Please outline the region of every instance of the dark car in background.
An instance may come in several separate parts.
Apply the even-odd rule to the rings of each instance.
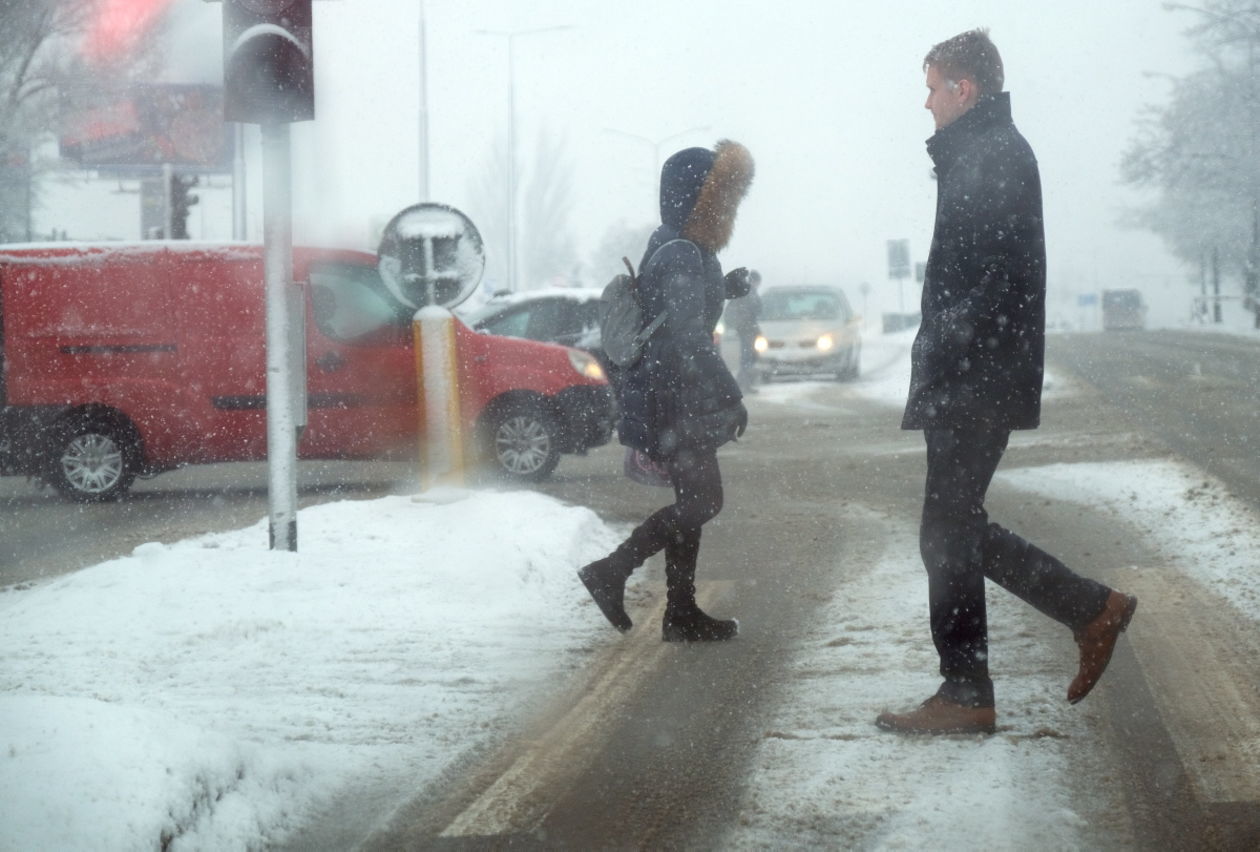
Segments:
[[[491,334],[559,344],[585,350],[604,360],[600,337],[600,323],[604,307],[601,290],[596,288],[549,288],[496,295],[480,307],[464,315],[464,320],[475,330]]]
[[[861,346],[860,318],[854,313],[843,290],[833,286],[778,286],[763,290],[761,294],[762,306],[759,321],[760,333],[754,344],[759,357],[757,366],[764,381],[780,376],[800,376],[831,374],[843,381],[856,379],[859,375]]]
[[[1115,289],[1102,292],[1102,321],[1104,330],[1140,330],[1145,328],[1147,308],[1140,291],[1136,289]]]
[[[604,309],[602,290],[594,288],[545,288],[521,292],[496,294],[481,306],[460,312],[465,323],[482,334],[557,344],[588,353],[599,363],[604,375],[611,379],[608,361],[601,346],[600,325]],[[606,385],[602,394],[569,412],[568,419],[583,426],[586,431],[598,431],[602,440],[589,439],[586,446],[597,446],[608,441],[616,416],[616,402],[610,388]]]

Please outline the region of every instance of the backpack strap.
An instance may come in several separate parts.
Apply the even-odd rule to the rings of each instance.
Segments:
[[[669,317],[669,310],[665,308],[647,325],[635,336],[634,341],[636,347],[642,347]],[[630,272],[631,280],[637,297],[639,279],[634,272],[633,267],[627,257],[623,257],[623,261]],[[656,252],[652,253],[654,258],[662,249],[676,242],[684,242],[696,247],[691,241],[680,238],[676,238],[657,248]]]
[[[647,342],[668,317],[668,311],[664,310],[650,323],[637,334],[634,339],[636,347],[641,347]]]

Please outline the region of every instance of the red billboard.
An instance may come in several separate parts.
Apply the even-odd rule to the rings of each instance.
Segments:
[[[232,133],[223,119],[223,93],[221,87],[212,85],[150,84],[136,86],[119,93],[102,94],[91,102],[62,100],[61,157],[89,167],[139,170],[170,164],[182,171],[230,171],[232,155]]]

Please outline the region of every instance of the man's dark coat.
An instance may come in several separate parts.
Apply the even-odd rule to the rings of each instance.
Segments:
[[[936,167],[938,194],[934,234],[926,269],[922,300],[922,323],[913,346],[911,383],[902,429],[994,427],[1009,429],[1035,428],[1039,423],[1044,354],[1045,248],[1040,180],[1036,157],[1011,120],[1009,93],[983,97],[975,106],[927,140],[928,151]]]

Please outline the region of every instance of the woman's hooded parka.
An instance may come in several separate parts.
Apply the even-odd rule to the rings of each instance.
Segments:
[[[713,333],[727,299],[747,292],[746,276],[724,276],[716,255],[730,240],[738,205],[750,185],[754,171],[752,157],[742,145],[725,139],[713,149],[688,148],[670,157],[662,169],[660,192],[661,225],[652,235],[640,265],[638,295],[647,322],[667,310],[668,318],[647,343],[643,357],[624,373],[621,383],[620,441],[661,461],[673,458],[680,449],[714,449],[734,437],[743,395],[713,343]]]

